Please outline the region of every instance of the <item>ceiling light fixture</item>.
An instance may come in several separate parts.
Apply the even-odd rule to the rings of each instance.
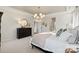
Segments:
[[[40,22],[45,16],[46,15],[40,12],[40,7],[38,7],[39,13],[35,13],[34,16],[35,21]]]

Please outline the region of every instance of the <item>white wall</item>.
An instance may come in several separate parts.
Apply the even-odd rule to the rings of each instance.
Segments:
[[[47,17],[43,20],[47,22],[47,31],[51,31],[49,30],[50,28],[51,19],[54,17],[56,18],[56,24],[55,22],[56,27],[56,31],[61,28],[67,28],[67,26],[70,26],[68,25],[72,23],[72,20],[74,24],[75,23],[74,25],[77,25],[75,24],[79,22],[76,20],[78,19],[74,18],[74,22],[73,19],[73,13],[75,9],[75,6],[67,6],[66,9],[66,11],[62,12],[52,13],[45,16]],[[73,26],[73,25],[72,24],[72,26]]]
[[[18,39],[16,37],[16,28],[20,27],[20,26],[17,22],[18,19],[21,18],[26,17],[26,19],[30,22],[31,22],[31,28],[33,24],[33,22],[31,18],[32,15],[26,12],[24,12],[14,9],[10,7],[0,7],[0,11],[3,11],[2,19],[1,26],[1,41],[5,41]],[[31,21],[29,21],[30,19]]]
[[[72,14],[69,12],[62,12],[60,13],[50,14],[46,16],[51,18],[49,18],[50,20],[54,17],[56,17],[56,22],[55,27],[56,25],[56,30],[60,29],[61,28],[66,28],[66,25],[72,22],[71,21],[72,17],[71,19]]]
[[[71,24],[72,20],[72,12],[74,11],[75,7],[73,6],[67,6],[65,11],[63,12],[52,13],[47,15],[46,16],[45,21],[47,21],[47,25],[48,23],[47,29],[50,29],[50,27],[51,20],[54,16],[56,19],[56,24],[55,22],[56,30],[56,31],[61,28],[67,28],[68,25]]]
[[[56,30],[56,31],[60,29],[61,28],[66,28],[69,23],[71,23],[72,17],[71,19],[72,15],[72,14],[68,12],[62,12],[58,13],[54,13],[47,15],[46,16],[44,20],[42,21],[47,22],[47,27],[44,29],[42,30],[50,32],[48,31],[50,31],[50,27],[52,18],[54,18],[55,16],[56,20],[55,24]],[[53,25],[53,24],[52,23],[52,25]]]

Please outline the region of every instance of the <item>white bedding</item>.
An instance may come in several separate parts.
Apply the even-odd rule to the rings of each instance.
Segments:
[[[79,47],[79,45],[72,44],[68,44],[68,42],[61,40],[58,39],[61,37],[56,37],[56,34],[51,32],[47,32],[43,33],[35,34],[32,39],[32,42],[31,43],[45,50],[58,53],[62,53],[63,52],[64,53],[66,48],[72,48],[76,50],[77,47]]]
[[[64,41],[58,40],[47,39],[45,45],[44,49],[49,50],[47,51],[51,51],[57,53],[64,53],[66,48],[71,48],[75,50],[77,50],[75,49],[79,47],[79,45],[75,44],[68,44],[68,43]]]
[[[43,33],[35,34],[32,38],[32,42],[33,44],[42,48],[44,47],[46,39],[50,37],[52,34],[51,32],[47,32]]]

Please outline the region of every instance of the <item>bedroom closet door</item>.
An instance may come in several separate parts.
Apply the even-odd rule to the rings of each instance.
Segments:
[[[3,12],[0,12],[0,47],[1,45],[1,19]]]

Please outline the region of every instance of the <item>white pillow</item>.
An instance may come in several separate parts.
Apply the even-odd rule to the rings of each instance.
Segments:
[[[77,39],[77,30],[71,30],[71,32],[73,36],[69,38],[68,37],[68,41],[67,39],[68,43],[72,43],[73,44],[77,42],[75,42]]]
[[[70,36],[67,41],[68,43],[73,44],[75,43],[76,38],[74,36]]]
[[[71,35],[72,37],[72,34],[66,31],[64,32],[60,35],[60,40],[66,41]]]

